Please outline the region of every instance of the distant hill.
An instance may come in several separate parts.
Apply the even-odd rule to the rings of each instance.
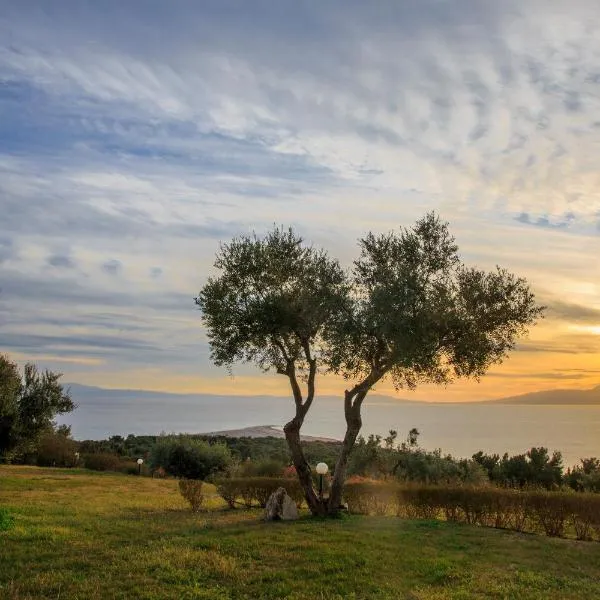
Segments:
[[[600,386],[587,390],[563,389],[541,391],[503,398],[485,402],[491,404],[511,404],[534,405],[600,405]]]
[[[69,388],[74,401],[84,401],[82,402],[101,400],[108,402],[114,400],[157,400],[173,398],[204,399],[237,398],[241,400],[266,397],[291,402],[291,395],[276,396],[266,395],[242,395],[195,393],[185,393],[150,391],[137,389],[115,388],[106,388],[75,383],[64,383],[65,388]],[[373,393],[368,396],[366,402],[368,404],[392,402],[390,403],[406,403],[417,404],[422,402]],[[319,400],[340,403],[340,396],[328,395],[320,395]]]
[[[132,389],[110,389],[73,383],[68,383],[64,385],[70,388],[72,397],[77,404],[96,404],[128,403],[132,406],[144,401],[151,402],[163,402],[168,400],[181,399],[210,402],[234,398],[238,401],[268,398],[273,401],[289,402],[290,396],[262,396],[258,395],[238,396],[197,393],[189,393],[185,394],[149,391]],[[566,389],[548,390],[529,393],[497,399],[477,402],[477,404],[511,404],[534,405],[600,405],[600,386],[587,390]],[[367,405],[392,403],[423,404],[423,401],[411,400],[376,394],[368,395],[366,401]],[[339,403],[340,399],[336,396],[325,395],[319,397],[320,402],[330,403]]]

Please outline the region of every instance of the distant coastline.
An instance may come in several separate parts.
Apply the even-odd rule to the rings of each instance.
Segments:
[[[260,426],[253,426],[236,429],[204,433],[198,434],[203,436],[226,437],[247,437],[251,438],[262,437],[286,438],[282,428],[274,425],[262,425]],[[340,440],[332,438],[306,435],[301,435],[301,440],[308,442],[340,443]]]
[[[443,404],[476,404],[480,405],[503,404],[544,405],[600,405],[600,386],[587,390],[569,389],[545,390],[496,399],[464,402],[443,402]],[[115,389],[84,385],[76,383],[71,383],[64,385],[71,389],[74,400],[109,400],[114,397],[136,399],[145,398],[149,399],[188,398],[202,398],[218,400],[224,398],[231,398],[248,399],[262,398],[266,396],[246,395],[235,396],[224,394],[186,393],[172,393],[131,389]],[[377,394],[367,396],[366,403],[371,404],[378,402],[421,404],[435,404],[435,402],[422,401]],[[320,398],[335,400],[337,397],[325,395]],[[269,396],[274,399],[282,399],[282,396]]]

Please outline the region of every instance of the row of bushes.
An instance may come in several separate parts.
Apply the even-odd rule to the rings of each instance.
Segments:
[[[119,472],[134,475],[138,475],[139,469],[136,461],[128,457],[120,457],[116,455],[107,453],[92,453],[88,454],[82,454],[75,465],[81,467],[96,471],[104,471]],[[149,474],[149,467],[144,463],[141,468],[141,472],[144,476]]]
[[[564,537],[568,532],[580,540],[600,539],[600,496],[591,493],[551,492],[544,490],[519,490],[493,487],[404,485],[393,482],[371,481],[347,482],[343,496],[350,513],[359,514],[391,515],[421,519],[444,519],[450,521],[519,531],[542,532],[549,536]],[[296,479],[267,477],[221,479],[216,482],[217,491],[231,508],[240,505],[248,507],[265,506],[270,495],[281,485],[300,508],[304,500],[303,490]]]
[[[548,536],[563,537],[569,529],[580,540],[600,539],[600,496],[592,493],[554,492],[543,490],[519,490],[493,487],[400,485],[389,482],[351,482],[346,485],[344,495],[349,512],[360,514],[394,514],[411,518],[438,519],[520,531],[543,532]]]
[[[258,506],[264,508],[270,495],[280,487],[284,487],[289,495],[296,503],[299,508],[304,500],[304,494],[297,478],[254,477],[229,478],[216,481],[216,487],[219,494],[227,503],[232,509],[237,505],[243,505],[249,508]]]

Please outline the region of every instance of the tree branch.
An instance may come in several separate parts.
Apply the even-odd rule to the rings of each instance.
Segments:
[[[350,398],[352,407],[356,406],[358,400],[358,405],[360,405],[373,385],[381,379],[389,369],[386,367],[378,369],[373,369],[366,378],[357,384],[350,390],[346,390],[345,395],[345,401]]]
[[[290,362],[291,358],[290,357],[286,351],[284,344],[274,336],[272,336],[272,342],[280,351],[286,364]],[[288,372],[284,372],[285,375]]]
[[[305,412],[301,415],[302,403],[302,392],[297,380],[295,366],[293,361],[288,361],[287,369],[286,373],[289,379],[293,394],[296,407],[296,416],[303,419]]]
[[[313,358],[311,353],[309,341],[305,338],[301,338],[301,342],[305,357],[306,360],[309,366],[309,370],[307,384],[307,396],[303,405],[304,411],[304,415],[307,413],[313,401],[315,393],[315,381],[317,370],[317,362],[316,358]]]

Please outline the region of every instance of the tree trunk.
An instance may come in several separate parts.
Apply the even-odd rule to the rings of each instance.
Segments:
[[[347,427],[340,454],[336,464],[328,501],[327,512],[330,516],[338,513],[340,509],[342,500],[343,488],[345,482],[348,459],[353,448],[358,435],[362,426],[362,421],[360,411],[360,403],[352,407],[352,396],[346,391],[345,404],[345,412]]]
[[[286,438],[292,457],[299,481],[304,491],[306,501],[309,509],[313,515],[324,516],[327,512],[325,503],[321,501],[313,486],[312,476],[310,467],[304,455],[300,442],[300,430],[303,421],[297,417],[288,422],[284,427],[284,430]]]

